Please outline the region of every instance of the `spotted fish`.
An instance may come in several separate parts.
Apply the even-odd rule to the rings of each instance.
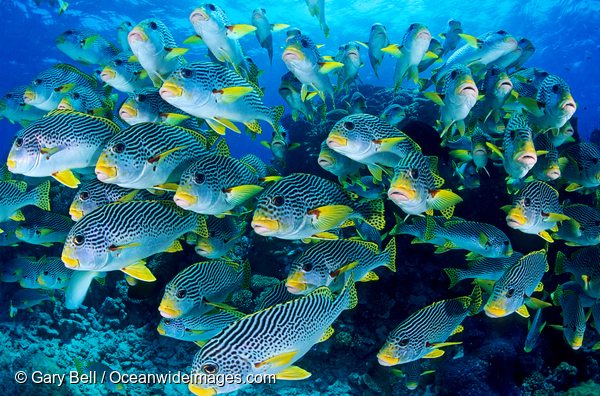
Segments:
[[[451,288],[464,279],[478,279],[496,281],[513,265],[524,255],[515,251],[511,256],[494,258],[483,257],[473,260],[468,263],[468,268],[464,269],[458,268],[444,268],[443,270],[449,278],[450,283],[449,288]]]
[[[27,192],[27,183],[20,181],[11,181],[6,181],[0,182],[0,221],[6,221],[10,219],[17,221],[26,220],[20,209],[26,206],[33,205],[50,212],[50,198],[49,200],[50,184],[49,180],[43,183]]]

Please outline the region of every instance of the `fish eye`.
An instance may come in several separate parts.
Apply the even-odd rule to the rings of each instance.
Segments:
[[[531,199],[529,198],[525,198],[523,201],[524,206],[526,207],[530,206],[531,203]]]
[[[346,130],[350,131],[354,129],[355,128],[355,124],[354,123],[350,121],[345,121],[347,122],[344,122],[343,126]]]
[[[162,322],[166,325],[169,325],[171,322],[171,320],[167,319],[166,319]]]
[[[506,240],[507,241],[503,241],[503,244],[506,246],[508,246],[510,242]]]
[[[417,179],[419,177],[419,173],[418,169],[411,169],[410,171],[410,175],[413,179]]]
[[[112,151],[115,153],[119,154],[124,152],[125,150],[125,144],[121,142],[119,142],[112,147]]]
[[[187,78],[191,78],[193,74],[193,72],[189,69],[185,68],[181,70],[181,73],[182,77]]]
[[[23,138],[20,138],[20,137],[15,140],[15,147],[21,147],[23,144]]]
[[[216,6],[212,4],[209,3],[208,5],[207,3],[207,8],[208,6],[209,10],[214,11],[216,11]]]
[[[35,234],[39,236],[40,234],[41,236],[41,230],[37,229],[36,231],[35,229]]]
[[[404,338],[399,341],[399,346],[404,347],[408,345],[410,341],[410,339],[408,338]]]
[[[552,92],[554,93],[558,93],[559,91],[559,86],[560,85],[556,84],[552,86]]]
[[[144,94],[139,94],[138,96],[137,94],[136,100],[139,102],[144,102],[147,98],[148,97]]]
[[[456,78],[458,73],[457,70],[453,70],[451,73],[450,77],[452,78],[450,79],[454,79]]]
[[[497,32],[498,34],[502,35],[506,35],[509,33],[505,32],[507,31],[501,30]]]
[[[307,263],[302,266],[303,271],[308,272],[309,272],[313,269],[313,265],[311,263]]]
[[[40,78],[36,79],[33,81],[33,85],[38,85],[42,84],[42,79],[38,79]]]
[[[203,184],[205,181],[205,174],[200,173],[196,173],[194,176],[193,181],[194,179],[194,183],[199,184]]]
[[[261,8],[262,12],[266,14],[266,10],[263,8]]]
[[[73,31],[72,30],[68,30],[63,33],[66,35],[72,35],[73,33]]]
[[[83,46],[85,44],[86,40],[85,39],[81,39],[79,42],[79,44]]]
[[[120,66],[124,63],[123,62],[121,59],[118,59],[114,61],[115,65]]]
[[[301,43],[302,47],[306,48],[308,47],[308,43],[307,40],[303,39],[302,38]]]
[[[283,132],[281,133],[282,137],[286,138],[287,137],[287,133],[285,132]]]
[[[202,366],[202,370],[207,374],[214,374],[216,373],[218,368],[217,365],[210,363]]]
[[[176,292],[176,297],[181,299],[186,297],[187,293],[185,289],[181,289]]]
[[[73,237],[73,243],[78,246],[82,246],[85,241],[85,239],[83,235],[77,235]]]
[[[410,30],[415,29],[416,29],[417,25],[418,24],[414,23],[410,25],[409,28]]]
[[[74,99],[78,99],[80,98],[80,94],[78,93],[74,93],[73,96]]]
[[[284,204],[285,200],[283,196],[275,196],[272,200],[273,205],[280,207]]]
[[[156,23],[157,22],[152,21],[149,25],[152,30],[157,30],[158,26]]]
[[[511,298],[514,294],[516,289],[512,288],[508,290],[506,296],[507,298]]]
[[[85,200],[89,199],[90,194],[89,193],[88,191],[82,191],[81,193],[80,191],[79,197],[81,200]]]
[[[43,275],[48,276],[49,274],[49,272],[47,271],[45,271],[44,270]]]
[[[13,97],[14,96],[10,93],[7,93],[5,96],[5,98],[9,99]]]

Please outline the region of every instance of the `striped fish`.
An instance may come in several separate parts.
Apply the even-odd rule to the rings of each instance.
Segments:
[[[542,82],[537,92],[535,100],[536,105],[533,109],[534,111],[531,117],[532,124],[541,130],[556,129],[563,127],[576,111],[577,106],[572,96],[569,85],[560,77],[550,73]]]
[[[47,247],[52,246],[56,243],[64,243],[65,239],[73,224],[72,220],[69,217],[56,213],[39,210],[29,214],[26,220],[20,224],[15,233],[17,238],[22,241],[31,244],[46,246]]]
[[[173,252],[183,250],[178,239],[188,232],[194,232],[207,237],[206,221],[205,217],[179,208],[171,201],[160,201],[140,201],[120,202],[104,205],[83,218],[73,226],[66,239],[61,258],[68,268],[83,271],[105,271],[120,270],[134,278],[145,281],[154,281],[155,278],[145,265],[144,259],[154,254],[166,251]]]
[[[123,121],[130,125],[134,125],[145,122],[163,122],[172,125],[178,125],[184,127],[189,127],[191,122],[190,116],[163,100],[156,88],[147,88],[128,94],[128,98],[123,103],[119,109],[119,115]]]
[[[115,184],[121,187],[137,189],[148,189],[158,185],[178,181],[182,173],[189,163],[208,153],[206,138],[197,132],[176,126],[156,123],[142,123],[128,127],[107,141],[96,164],[95,172],[99,180],[105,183]]]
[[[3,230],[0,233],[0,247],[12,246],[13,247],[17,246],[21,241],[17,238],[16,233],[19,223],[12,221],[8,221],[4,222],[0,222],[0,230]]]
[[[558,231],[558,227],[557,223],[569,219],[564,213],[558,199],[559,195],[557,191],[547,183],[540,181],[534,181],[529,183],[513,197],[513,201],[512,206],[508,205],[501,208],[507,212],[506,221],[509,227],[516,229],[528,234],[536,234],[552,244],[553,240],[547,230]]]
[[[363,164],[355,161],[339,153],[328,146],[325,140],[321,145],[321,147],[317,162],[320,167],[338,177],[339,184],[346,185],[351,180],[356,180],[360,173],[361,168],[363,168]]]
[[[391,369],[391,372],[395,375],[404,377],[405,383],[406,388],[410,390],[414,390],[418,387],[421,377],[425,375],[434,373],[434,370],[430,370],[422,371],[421,360],[416,360],[402,365],[400,369]]]
[[[383,265],[394,273],[396,269],[396,243],[393,237],[384,250],[380,251],[377,244],[358,240],[342,240],[322,241],[315,244],[302,253],[291,265],[286,285],[289,292],[295,294],[307,294],[319,287],[326,286],[335,292],[342,288],[351,273],[356,280],[364,282],[377,280],[378,276],[373,270]]]
[[[223,135],[226,127],[239,133],[240,129],[231,122],[241,122],[254,134],[263,132],[257,120],[267,121],[275,130],[279,132],[279,121],[283,113],[283,105],[269,108],[264,105],[262,98],[254,87],[235,72],[215,63],[205,62],[198,62],[189,64],[173,72],[160,88],[160,95],[164,100],[183,111],[197,117],[203,118],[214,131]]]
[[[51,176],[66,186],[73,188],[77,187],[80,182],[71,170],[91,167],[95,165],[106,141],[120,130],[116,124],[107,119],[69,110],[55,110],[16,134],[7,160],[8,169],[14,173],[34,177],[42,177]]]
[[[332,182],[310,174],[296,173],[285,177],[273,183],[259,196],[258,201],[251,225],[257,234],[291,240],[308,238],[312,237],[330,239],[334,237],[326,231],[340,227],[348,220],[353,220],[364,237],[379,244],[380,240],[378,230],[384,229],[385,223],[383,216],[383,200],[376,200],[361,202],[352,201],[338,185]]]
[[[467,256],[469,259],[480,256],[493,258],[506,257],[510,257],[513,252],[511,242],[504,232],[495,226],[491,224],[473,221],[457,221],[446,221],[443,226],[435,225],[432,232],[435,237],[445,239],[447,242],[438,248],[435,253],[441,253],[453,249],[464,249],[470,252]]]
[[[411,242],[411,244],[429,243],[440,246],[444,245],[447,241],[443,238],[439,237],[434,233],[430,232],[437,227],[442,227],[446,221],[464,221],[464,219],[454,216],[448,220],[443,216],[412,217],[410,223],[407,221],[403,221],[396,216],[397,223],[390,232],[390,235],[410,235],[415,237]]]
[[[587,318],[579,296],[585,293],[579,284],[572,282],[568,282],[558,286],[555,292],[551,294],[554,305],[561,306],[563,322],[562,326],[551,326],[563,330],[563,335],[568,345],[574,350],[580,349],[582,345],[585,331]]]
[[[482,82],[480,93],[486,96],[480,104],[480,108],[485,122],[491,115],[494,122],[498,123],[504,114],[501,108],[510,96],[513,88],[513,84],[505,70],[497,66],[493,65],[488,67],[484,78]]]
[[[84,86],[80,87],[66,88],[62,90],[65,94],[58,105],[57,109],[62,110],[72,110],[84,113],[98,116],[110,119],[112,118],[112,111],[114,104],[111,99],[99,94],[95,91],[88,87]]]
[[[565,254],[559,251],[557,254],[555,266],[555,273],[558,275],[566,272],[573,275],[575,281],[582,287],[586,294],[594,298],[600,298],[600,246],[592,246],[579,249],[568,258]]]
[[[509,268],[495,284],[492,292],[484,308],[487,316],[494,318],[504,317],[515,312],[524,317],[530,317],[527,308],[524,304],[526,302],[536,302],[530,298],[534,291],[539,291],[543,287],[540,282],[543,276],[549,269],[545,250],[540,250],[529,253],[518,260],[513,266]]]
[[[495,258],[482,257],[469,262],[467,269],[455,268],[444,268],[443,270],[449,278],[450,283],[449,288],[451,288],[464,279],[478,279],[496,281],[501,278],[504,273],[520,259],[523,255],[518,252],[514,252],[511,256]]]
[[[142,196],[146,199],[146,195],[136,190],[125,188],[112,184],[103,183],[97,179],[93,179],[81,186],[75,195],[69,209],[69,213],[73,221],[77,221],[87,214],[106,204],[123,200],[128,200],[135,197],[138,198]]]
[[[227,255],[233,249],[245,232],[247,226],[247,222],[238,220],[231,216],[227,216],[223,218],[218,218],[210,215],[207,220],[207,225],[209,236],[206,238],[198,237],[195,244],[195,249],[196,253],[203,257],[210,259],[217,259]]]
[[[300,380],[309,377],[310,373],[292,364],[300,359],[317,343],[327,340],[333,333],[332,324],[344,310],[355,308],[358,300],[352,277],[336,298],[327,287],[319,288],[306,296],[256,312],[232,324],[215,337],[208,341],[196,355],[192,364],[192,374],[208,375],[209,380],[213,375],[239,374],[245,379],[247,375],[262,374],[274,374],[279,380]],[[212,395],[231,392],[249,384],[226,383],[219,387],[213,382],[189,383],[189,390],[196,395]]]
[[[180,340],[194,342],[201,346],[231,324],[246,315],[238,311],[226,310],[216,310],[211,312],[200,314],[192,314],[173,319],[166,318],[162,318],[157,328],[158,334]]]
[[[153,87],[152,82],[148,77],[147,73],[139,63],[130,61],[132,54],[128,49],[124,51],[112,58],[109,62],[105,63],[104,67],[100,72],[100,77],[103,82],[122,92],[128,93],[132,93],[140,91],[144,89]]]
[[[470,296],[465,296],[436,302],[415,312],[397,326],[388,336],[384,345],[380,350],[377,356],[379,363],[384,366],[391,366],[408,363],[423,358],[436,358],[441,356],[445,353],[441,348],[449,345],[460,344],[460,342],[445,342],[450,336],[463,331],[462,322],[467,316],[471,316],[478,313],[482,300],[481,289],[476,285]]]
[[[34,189],[27,191],[27,183],[23,181],[14,181],[10,180],[0,182],[0,223],[11,219],[17,221],[26,220],[20,209],[26,206],[33,205],[50,212],[50,201],[49,197],[50,187],[50,182],[48,181],[42,183]]]
[[[580,142],[569,146],[559,154],[564,160],[564,165],[562,169],[562,177],[571,184],[566,187],[566,191],[576,191],[583,188],[592,190],[600,186],[600,145],[592,143]]]
[[[41,268],[36,282],[43,288],[48,289],[65,289],[69,282],[74,271],[66,267],[59,257],[46,257],[44,264]]]
[[[18,123],[23,127],[27,127],[32,121],[36,121],[44,115],[46,111],[37,108],[26,104],[23,99],[23,96],[27,88],[26,86],[18,86],[5,93],[0,99],[0,117],[6,118],[12,123]]]
[[[408,154],[414,151],[420,152],[421,148],[406,134],[377,117],[369,114],[352,114],[343,118],[336,123],[328,135],[326,142],[329,148],[342,155],[352,160],[366,165],[370,171],[377,179],[381,181],[381,166],[392,167]]]
[[[213,155],[205,155],[186,169],[182,174],[174,198],[175,203],[185,209],[204,214],[217,215],[228,213],[262,191],[263,187],[258,185],[260,176],[255,169],[242,161],[229,156],[215,154]]]
[[[394,166],[394,175],[390,183],[390,187],[388,191],[388,198],[409,215],[420,215],[424,213],[432,216],[434,210],[439,210],[447,218],[452,217],[455,205],[461,202],[462,198],[450,190],[441,188],[444,183],[444,179],[437,175],[437,157],[425,157],[421,152],[414,151],[409,153]]]
[[[556,148],[553,144],[548,134],[544,133],[538,133],[534,139],[534,145],[536,149],[547,153],[538,157],[537,161],[532,169],[532,173],[538,180],[545,181],[557,180],[561,175],[558,152]]]
[[[128,34],[128,43],[137,60],[148,74],[155,87],[159,87],[167,76],[176,69],[185,63],[182,56],[188,49],[177,48],[175,41],[172,34],[166,25],[161,21],[155,18],[150,18],[142,21],[135,26]]]
[[[238,290],[248,287],[250,280],[250,265],[247,260],[242,263],[222,260],[212,260],[194,264],[188,267],[175,276],[167,285],[158,310],[163,318],[179,318],[192,314],[202,314],[208,312],[220,303],[227,299],[229,295]]]
[[[447,60],[446,65],[463,64],[468,66],[477,65],[486,65],[493,62],[504,55],[516,49],[517,45],[517,40],[510,34],[503,30],[493,32],[488,32],[477,37],[470,36],[461,33],[457,34],[468,42],[455,51]]]
[[[57,108],[64,95],[60,90],[66,86],[86,86],[96,90],[99,86],[98,81],[70,64],[57,64],[46,70],[39,73],[28,87],[23,95],[24,102],[29,105],[33,106],[45,111],[50,111]]]
[[[265,289],[261,292],[256,301],[255,311],[259,311],[269,307],[289,301],[298,298],[299,296],[289,292],[286,285],[286,280],[284,280],[271,287]]]
[[[556,239],[565,240],[568,246],[593,246],[600,243],[600,212],[589,206],[581,204],[571,204],[563,207],[563,214],[571,219],[560,223],[558,231],[551,236]]]
[[[316,110],[311,101],[303,101],[301,97],[301,88],[302,84],[300,82],[290,71],[281,76],[281,81],[278,92],[292,110],[292,119],[297,122],[299,114],[303,114],[307,121],[315,120]]]
[[[574,135],[574,128],[569,120],[564,126],[558,129],[550,129],[550,137],[552,142],[555,147],[558,147],[565,143],[570,142],[575,142],[575,140],[572,136]]]
[[[28,267],[32,266],[36,266],[38,261],[35,257],[26,257],[19,257],[15,258],[5,261],[0,269],[0,282],[10,283],[17,282],[22,278],[23,273]]]
[[[542,322],[542,308],[537,309],[537,310],[533,320],[528,322],[528,331],[524,345],[524,351],[527,353],[531,352],[537,345],[539,341],[539,337],[545,326],[547,322]]]
[[[34,259],[26,259],[22,261],[22,265],[20,269],[20,275],[18,279],[19,284],[22,288],[31,289],[39,289],[43,287],[38,283],[38,279],[39,275],[43,270],[46,266],[46,257],[44,256],[36,260]]]
[[[109,42],[98,33],[94,31],[86,29],[69,29],[58,36],[55,42],[58,49],[74,60],[82,63],[86,65],[102,65],[114,57],[120,52],[119,49]]]

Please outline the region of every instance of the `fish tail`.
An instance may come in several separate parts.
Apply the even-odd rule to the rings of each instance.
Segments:
[[[384,266],[393,272],[396,272],[396,251],[397,253],[396,245],[396,240],[393,236],[390,241],[385,248],[383,254],[387,257],[387,261]]]
[[[206,216],[198,214],[195,228],[193,232],[204,238],[208,238],[209,236],[206,219]]]
[[[351,274],[340,294],[337,298],[335,302],[336,306],[340,306],[341,310],[346,310],[355,308],[358,303],[358,297],[355,285],[354,274]]]
[[[483,300],[482,299],[482,292],[481,288],[477,285],[476,284],[470,296],[470,304],[468,308],[469,312],[468,315],[471,316],[476,315],[479,311]]]
[[[281,127],[279,123],[282,116],[284,112],[284,107],[280,105],[279,106],[275,106],[269,109],[268,113],[269,113],[270,124],[271,124],[276,132],[280,132]]]
[[[455,268],[444,268],[443,271],[445,272],[449,279],[450,285],[449,284],[449,289],[454,287],[461,279],[459,275],[459,269]]]
[[[48,180],[40,185],[29,193],[31,198],[34,205],[46,211],[50,211],[50,200],[49,196],[50,190],[50,181]]]
[[[242,262],[241,267],[241,271],[240,271],[242,278],[242,282],[241,284],[243,289],[247,289],[250,287],[251,281],[251,272],[250,261],[246,259]]]
[[[565,266],[568,262],[568,258],[567,257],[563,252],[559,251],[556,256],[555,265],[555,274],[558,275],[563,274],[565,271]]]
[[[376,200],[366,201],[362,203],[358,206],[357,211],[363,216],[364,221],[376,229],[380,231],[384,229],[385,225],[384,210],[384,202],[381,198]]]

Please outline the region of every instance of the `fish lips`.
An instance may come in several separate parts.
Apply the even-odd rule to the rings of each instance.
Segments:
[[[393,187],[388,190],[388,198],[395,202],[407,202],[412,201],[415,197],[415,191],[406,187],[402,186],[396,186],[398,187]]]
[[[471,81],[467,81],[458,86],[458,91],[460,95],[465,95],[472,96],[476,98],[478,95],[478,90],[476,86],[472,80]]]
[[[279,221],[267,218],[256,217],[252,219],[251,226],[255,232],[260,235],[265,235],[265,236],[273,234],[279,230]]]
[[[81,210],[74,207],[70,207],[69,212],[69,214],[70,216],[73,221],[77,221],[81,219],[84,216],[84,212]]]
[[[31,103],[35,100],[36,96],[35,92],[29,89],[27,89],[24,94],[23,97],[23,101],[27,104]]]
[[[199,199],[195,196],[189,193],[182,190],[178,189],[175,194],[173,198],[174,202],[180,207],[184,208],[188,208],[196,204],[198,200]]]
[[[293,46],[290,46],[286,47],[282,55],[282,59],[284,62],[289,61],[297,61],[301,60],[305,58],[305,55],[300,50]]]
[[[182,96],[183,92],[183,91],[180,87],[173,83],[169,82],[165,82],[162,86],[159,91],[159,95],[163,98],[170,98]]]
[[[194,25],[203,22],[207,21],[211,18],[210,17],[206,11],[202,8],[197,8],[190,14],[189,19],[193,26]]]
[[[340,147],[346,147],[348,144],[348,139],[341,136],[333,135],[329,135],[327,139],[327,146],[333,149]]]
[[[505,309],[497,305],[488,303],[484,306],[484,310],[487,316],[493,318],[498,318],[506,316],[510,313]]]
[[[523,227],[527,222],[527,218],[524,214],[522,210],[517,208],[512,208],[508,213],[506,217],[506,221],[508,226],[515,229],[518,228]]]
[[[101,72],[100,74],[100,78],[105,82],[109,81],[115,78],[116,74],[116,72],[112,69],[108,67],[105,67]]]
[[[77,269],[80,265],[79,260],[74,258],[69,254],[66,252],[64,250],[61,256],[61,259],[67,268],[73,269]]]
[[[158,309],[160,314],[162,317],[170,319],[179,317],[182,313],[181,310],[175,308],[171,306],[170,305],[169,303],[161,302],[161,303]]]
[[[139,28],[134,28],[134,29],[130,31],[127,37],[128,42],[131,46],[132,43],[139,42],[146,42],[148,41],[148,37],[146,33],[144,31]]]

